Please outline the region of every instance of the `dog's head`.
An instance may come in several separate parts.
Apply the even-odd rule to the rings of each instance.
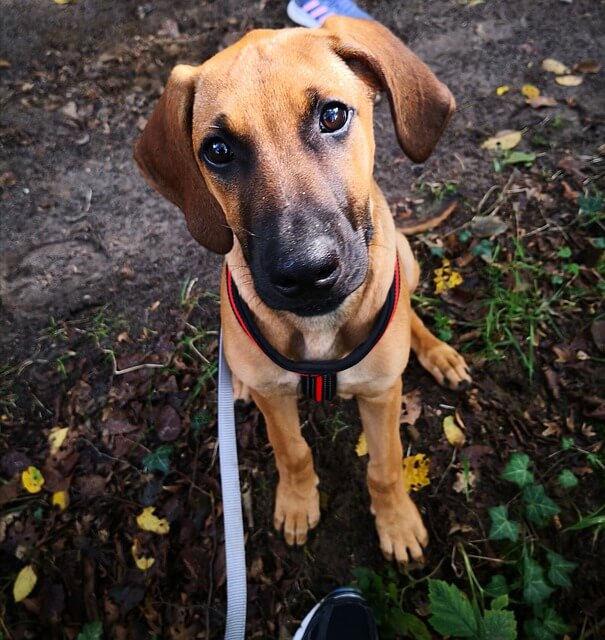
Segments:
[[[306,316],[330,312],[365,281],[368,268],[368,251],[373,232],[372,176],[374,153],[372,115],[375,93],[381,89],[387,92],[400,146],[413,161],[422,162],[430,155],[456,105],[450,92],[416,56],[388,30],[376,22],[332,17],[318,30],[297,29],[253,31],[200,66],[177,65],[135,148],[135,160],[152,186],[184,211],[190,232],[198,242],[216,253],[228,253],[235,235],[250,267],[256,292],[268,306]]]

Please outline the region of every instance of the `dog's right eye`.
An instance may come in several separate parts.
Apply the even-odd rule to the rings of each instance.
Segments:
[[[210,164],[220,166],[230,163],[234,159],[234,154],[230,146],[221,138],[215,137],[206,141],[202,146],[200,154],[204,160],[208,161]]]

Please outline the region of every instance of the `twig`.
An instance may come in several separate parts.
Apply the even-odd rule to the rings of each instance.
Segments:
[[[172,358],[172,354],[164,364],[152,363],[145,363],[137,365],[120,370],[117,368],[117,364],[114,352],[110,349],[103,349],[103,352],[109,355],[112,361],[113,369],[113,375],[122,375],[133,372],[138,370],[147,368],[152,369],[158,369],[165,368],[169,365]]]

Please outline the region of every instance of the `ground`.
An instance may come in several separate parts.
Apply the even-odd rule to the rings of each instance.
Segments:
[[[400,223],[442,212],[453,197],[459,207],[438,229],[416,235],[412,241],[424,275],[415,303],[427,324],[462,351],[473,368],[475,386],[460,395],[438,388],[414,361],[406,373],[401,432],[410,455],[427,454],[431,484],[413,493],[431,536],[425,566],[404,573],[380,557],[365,485],[366,457],[355,454],[360,428],[352,403],[300,407],[321,480],[322,521],[303,549],[289,549],[270,524],[276,471],[262,421],[252,407],[240,409],[238,431],[247,533],[249,637],[287,639],[306,610],[333,587],[356,581],[372,602],[385,637],[461,637],[460,631],[439,621],[437,592],[446,582],[465,591],[477,609],[469,614],[460,599],[458,615],[484,616],[471,637],[500,637],[486,631],[490,615],[504,630],[514,612],[519,638],[597,638],[605,619],[602,529],[605,401],[603,207],[605,96],[605,3],[601,0],[515,2],[456,0],[365,1],[362,5],[403,39],[454,92],[459,110],[433,156],[421,167],[402,158],[384,100],[376,107],[376,176]],[[198,63],[254,27],[288,27],[284,0],[237,1],[184,0],[108,3],[5,0],[0,48],[0,185],[2,253],[0,263],[0,564],[0,637],[16,638],[138,638],[222,638],[225,609],[223,538],[216,441],[215,390],[219,260],[188,237],[182,214],[150,190],[132,163],[132,146],[176,62]],[[582,84],[562,87],[542,64],[547,57],[566,63]],[[142,530],[136,518],[149,505],[169,524],[165,535]],[[16,577],[25,567],[32,567],[38,583],[18,604],[12,594]],[[523,133],[515,148],[484,149],[480,144],[504,129]],[[545,108],[528,105],[520,88],[529,83],[554,100]],[[46,479],[41,491],[22,485],[31,466]],[[443,424],[462,426],[465,443],[450,444]],[[488,606],[488,595],[510,596]]]

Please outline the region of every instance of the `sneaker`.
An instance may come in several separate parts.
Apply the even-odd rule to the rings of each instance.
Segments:
[[[331,15],[340,15],[348,17],[372,20],[371,16],[359,8],[353,0],[290,0],[287,6],[287,14],[292,21],[304,27],[320,27],[327,17]]]
[[[358,590],[346,587],[338,589],[332,592],[315,606],[304,619],[292,640],[378,640],[378,636],[375,621],[371,609]]]

